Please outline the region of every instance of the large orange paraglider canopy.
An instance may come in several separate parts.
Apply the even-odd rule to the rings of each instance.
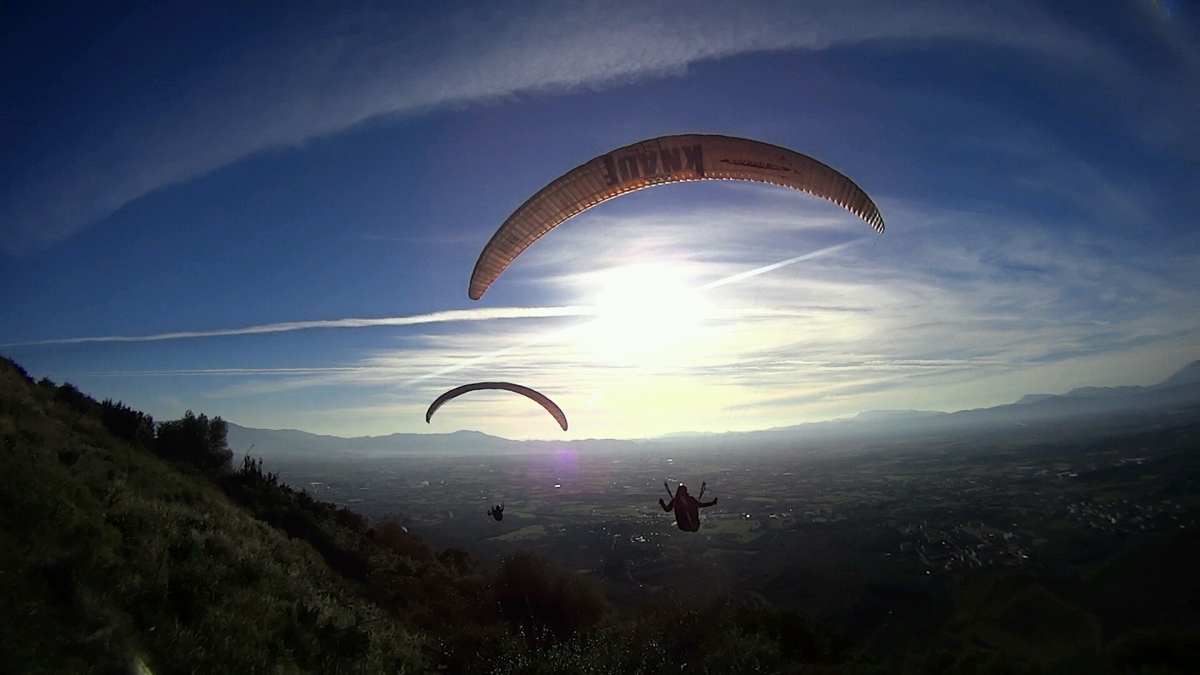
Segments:
[[[558,178],[531,197],[504,222],[484,248],[474,268],[469,289],[469,298],[477,300],[518,255],[544,234],[575,215],[606,200],[637,190],[663,184],[697,180],[742,180],[773,184],[800,190],[833,202],[862,218],[880,234],[884,231],[884,221],[870,197],[849,178],[822,162],[788,149],[749,139],[715,135],[673,135],[642,141],[599,156]]]
[[[506,390],[526,396],[539,404],[557,420],[560,426],[565,432],[568,428],[567,418],[561,408],[550,399],[536,390],[521,385],[505,382],[478,382],[457,387],[442,394],[429,407],[426,414],[426,420],[428,424],[433,415],[444,403],[465,393],[480,390]]]

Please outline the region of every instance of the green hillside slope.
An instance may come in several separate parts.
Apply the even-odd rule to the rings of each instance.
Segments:
[[[126,672],[140,658],[155,672],[389,672],[421,665],[420,641],[346,584],[303,539],[293,539],[232,503],[214,482],[186,466],[166,464],[145,447],[115,438],[92,408],[96,404],[68,388],[32,384],[11,363],[0,365],[0,460],[5,478],[0,489],[0,570],[0,634],[4,635],[0,660],[7,672]]]

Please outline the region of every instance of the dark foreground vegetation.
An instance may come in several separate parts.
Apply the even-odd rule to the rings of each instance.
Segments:
[[[288,487],[249,455],[234,461],[222,419],[190,414],[162,423],[119,403],[95,401],[70,385],[31,380],[17,365],[0,361],[0,648],[0,673],[126,673],[143,666],[153,673],[381,673],[406,672],[567,673],[755,672],[808,673],[1175,673],[1200,672],[1200,633],[1185,619],[1108,634],[1101,631],[1095,614],[1080,608],[1092,599],[1109,607],[1130,601],[1164,560],[1169,574],[1192,579],[1179,592],[1198,593],[1188,564],[1199,559],[1195,534],[1180,531],[1152,542],[1156,549],[1126,559],[1071,587],[1012,573],[977,582],[969,607],[944,609],[947,615],[971,611],[971,621],[1027,632],[1063,632],[1064,650],[1039,658],[1014,647],[965,650],[930,639],[899,645],[887,661],[837,628],[768,604],[723,600],[698,603],[667,588],[651,603],[616,610],[591,578],[563,570],[538,553],[517,552],[496,563],[475,560],[466,550],[433,550],[396,522],[368,523],[362,516]]]

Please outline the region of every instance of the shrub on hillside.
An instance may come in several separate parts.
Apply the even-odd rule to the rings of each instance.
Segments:
[[[394,521],[388,521],[376,528],[375,541],[400,555],[419,561],[427,561],[432,560],[435,554],[432,548],[423,543],[418,537],[408,532],[407,528]]]
[[[338,525],[357,533],[364,534],[368,528],[366,518],[359,514],[345,507],[338,507],[334,513],[334,518]]]
[[[560,569],[549,559],[530,551],[520,551],[505,558],[498,572],[494,587],[494,596],[507,620],[519,623],[529,623],[547,628],[560,639],[597,624],[610,609],[601,591],[592,580]]]
[[[342,545],[337,539],[335,525],[339,522],[366,525],[361,517],[331,504],[315,500],[306,492],[296,490],[278,481],[278,474],[262,472],[262,459],[256,460],[246,455],[238,471],[225,473],[217,481],[228,497],[248,510],[254,516],[294,538],[305,540],[317,550],[333,570],[355,581],[366,582],[368,575],[368,566],[363,552]],[[354,517],[338,516],[342,510]]]
[[[743,608],[738,615],[738,622],[743,633],[750,635],[759,635],[778,647],[782,659],[789,662],[804,663],[841,663],[850,658],[854,645],[852,640],[846,635],[832,631],[826,626],[795,611],[769,608]]]
[[[455,571],[464,573],[470,571],[474,564],[474,560],[470,553],[461,549],[449,548],[438,554],[438,560],[447,568]]]
[[[1200,630],[1164,626],[1151,630],[1143,630],[1130,633],[1117,640],[1109,648],[1112,664],[1116,671],[1136,673],[1150,672],[1179,673],[1200,672]]]
[[[65,405],[74,411],[81,414],[89,414],[93,412],[97,405],[95,401],[88,396],[84,394],[76,387],[69,383],[65,383],[55,389],[54,401]],[[54,385],[51,381],[50,385]]]
[[[24,380],[26,384],[32,385],[35,381],[24,368],[9,358],[0,356],[0,363],[12,369],[18,376]]]

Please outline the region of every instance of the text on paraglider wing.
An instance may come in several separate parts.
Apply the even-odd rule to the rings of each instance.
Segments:
[[[698,144],[694,145],[662,149],[648,152],[635,152],[618,156],[614,153],[603,156],[606,185],[613,186],[635,179],[674,175],[683,172],[688,172],[700,177],[704,177],[702,146]]]
[[[735,159],[721,159],[720,162],[741,166],[750,167],[776,171],[787,172],[792,171],[789,167],[751,160]]]

